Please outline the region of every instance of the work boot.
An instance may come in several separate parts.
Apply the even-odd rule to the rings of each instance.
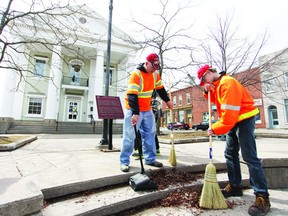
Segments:
[[[129,166],[124,164],[121,164],[120,167],[121,171],[124,172],[129,172]]]
[[[156,154],[157,156],[161,156],[160,150],[158,150],[160,149],[156,150]]]
[[[155,161],[153,162],[148,164],[147,162],[146,165],[157,167],[163,167],[163,164],[161,162]]]
[[[267,214],[270,209],[271,205],[268,197],[264,195],[260,194],[259,193],[256,197],[255,203],[251,206],[249,208],[248,213],[253,216],[263,216]]]
[[[222,193],[225,198],[227,198],[233,196],[243,196],[243,193],[241,187],[234,187],[229,183],[228,183],[225,188],[221,190]]]

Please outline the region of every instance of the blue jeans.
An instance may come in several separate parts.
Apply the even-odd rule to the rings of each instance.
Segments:
[[[136,128],[140,131],[142,139],[142,145],[144,159],[146,164],[152,163],[156,160],[156,156],[155,137],[156,131],[155,118],[152,110],[145,112],[139,112],[139,119],[137,123]],[[132,112],[131,110],[125,110],[125,114],[123,128],[123,141],[120,154],[120,164],[129,165],[130,163],[130,157],[133,151],[134,145],[134,141],[136,137],[134,127],[131,122]]]
[[[260,194],[267,196],[269,196],[265,175],[260,161],[257,156],[257,152],[255,138],[254,134],[255,124],[255,119],[254,117],[246,119],[236,124],[226,135],[226,142],[225,155],[227,167],[228,176],[230,184],[235,187],[240,187],[242,178],[241,173],[240,166],[239,153],[240,147],[243,159],[247,164],[249,170],[250,180],[250,185],[252,186],[255,195]]]

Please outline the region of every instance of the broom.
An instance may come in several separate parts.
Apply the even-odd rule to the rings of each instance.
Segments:
[[[171,125],[170,130],[171,128],[170,134],[171,144],[171,148],[169,158],[169,163],[174,167],[175,167],[177,163],[176,159],[176,155],[174,147],[174,137],[173,130],[172,117],[173,113],[171,109],[170,110],[170,117]],[[170,72],[169,70],[168,79],[169,95],[170,99],[172,99],[171,95],[170,82]]]
[[[199,205],[200,207],[208,209],[223,209],[228,208],[228,206],[218,184],[216,176],[216,168],[214,164],[213,166],[212,159],[212,137],[210,134],[209,139],[209,159],[210,159],[209,163],[206,167],[205,171],[204,182],[201,194]],[[208,99],[209,121],[209,127],[211,128],[212,124],[211,117],[211,112],[210,91],[208,91]]]

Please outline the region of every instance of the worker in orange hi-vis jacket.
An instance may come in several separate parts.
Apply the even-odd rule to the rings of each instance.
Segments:
[[[120,170],[124,172],[129,172],[130,157],[133,151],[135,137],[134,126],[140,131],[142,140],[143,157],[146,165],[157,167],[163,167],[162,163],[156,161],[156,153],[155,140],[156,128],[155,119],[151,105],[152,94],[154,89],[156,90],[162,100],[165,101],[169,109],[173,109],[173,105],[162,83],[159,73],[156,71],[160,69],[160,61],[159,56],[155,53],[151,53],[146,57],[146,61],[138,65],[137,69],[132,72],[129,79],[125,100],[125,113],[123,127],[123,140],[120,155]]]
[[[268,192],[266,178],[260,161],[257,155],[256,145],[254,133],[255,125],[255,117],[259,112],[258,108],[254,106],[254,100],[245,88],[235,79],[223,72],[219,73],[215,69],[208,65],[203,65],[198,71],[199,85],[204,87],[204,97],[208,99],[208,91],[210,91],[211,97],[211,102],[215,104],[220,118],[219,121],[215,122],[207,132],[208,135],[216,134],[218,135],[226,133],[226,140],[225,155],[229,182],[226,187],[222,191],[224,197],[237,196],[242,196],[243,194],[241,186],[242,177],[240,168],[239,151],[241,148],[241,154],[249,169],[250,178],[250,182],[256,196],[256,200],[254,204],[249,207],[248,213],[251,215],[265,215],[270,209],[269,193]]]

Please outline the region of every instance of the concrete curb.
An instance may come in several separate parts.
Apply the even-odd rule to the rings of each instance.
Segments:
[[[0,215],[4,216],[8,216],[27,215],[41,211],[43,204],[44,197],[40,189],[36,186],[34,182],[28,178],[5,178],[0,180],[0,189],[1,193],[0,202]]]
[[[17,141],[13,142],[14,143],[0,145],[0,151],[11,151],[23,146],[37,139],[37,136],[29,136],[29,137],[22,140]]]
[[[163,198],[169,194],[179,189],[188,188],[195,189],[201,189],[203,182],[203,178],[197,181],[190,184],[174,186],[163,190],[147,192],[147,191],[136,192],[132,190],[129,186],[123,186],[123,187],[110,190],[106,190],[105,192],[101,193],[101,192],[89,195],[83,199],[83,197],[67,200],[50,205],[42,210],[43,215],[47,215],[51,216],[55,215],[63,215],[61,216],[70,215],[82,215],[89,216],[95,215],[99,216],[116,214],[123,211],[141,206]],[[218,182],[221,187],[227,183],[227,176],[226,172],[221,174],[217,174]],[[243,180],[243,186],[246,187],[249,185],[249,181],[247,178]],[[81,201],[81,205],[75,205],[75,203],[80,203]],[[112,196],[114,198],[111,200]]]
[[[54,187],[46,188],[40,190],[33,181],[28,178],[18,178],[0,179],[0,191],[2,191],[0,201],[0,215],[10,216],[23,215],[40,212],[43,208],[43,201],[48,199],[61,197],[67,195],[105,187],[108,186],[118,185],[127,183],[127,186],[122,187],[132,190],[128,184],[128,180],[130,176],[134,175],[139,172],[130,172],[130,173],[112,176],[85,181],[59,185]],[[138,195],[128,202],[129,197],[125,197],[123,201],[114,203],[110,205],[105,205],[96,209],[94,207],[88,211],[85,215],[92,215],[97,213],[97,215],[104,215],[108,212],[111,212],[111,206],[113,206],[113,211],[117,212],[125,210],[129,208],[135,207],[135,198],[139,206],[152,201],[163,198],[166,195],[172,191],[168,190],[163,192],[159,191],[147,193],[147,196],[140,196],[141,192]],[[202,164],[191,166],[180,166],[176,169],[179,170],[189,172],[204,172],[206,165]],[[217,170],[226,170],[226,163],[215,163]],[[172,167],[167,167],[166,170],[170,170],[175,169]],[[149,175],[150,170],[146,172]]]

